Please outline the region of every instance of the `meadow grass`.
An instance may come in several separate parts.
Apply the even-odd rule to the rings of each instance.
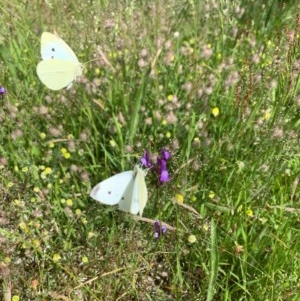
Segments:
[[[1,85],[7,89],[0,108],[0,165],[1,183],[0,214],[0,300],[154,300],[158,301],[183,300],[300,300],[299,166],[299,121],[300,17],[296,15],[300,8],[296,1],[175,1],[31,1],[3,0],[1,4],[0,34]],[[171,152],[171,158],[168,162],[170,181],[162,184],[150,169],[146,178],[149,200],[143,214],[145,218],[162,221],[175,228],[154,239],[154,225],[114,208],[95,202],[88,194],[96,183],[124,170],[130,170],[139,161],[145,150],[149,150],[154,161],[164,147]],[[93,59],[99,59],[86,64],[84,74],[70,90],[50,91],[39,80],[36,74],[36,65],[40,60],[40,36],[43,31],[55,32],[67,42],[83,63]]]

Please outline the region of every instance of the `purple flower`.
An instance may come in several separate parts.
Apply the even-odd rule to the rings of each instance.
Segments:
[[[160,181],[163,182],[168,182],[170,179],[166,164],[167,164],[166,160],[165,160],[161,158],[157,158],[157,163],[159,167],[160,177]]]
[[[162,156],[157,158],[157,164],[159,168],[160,176],[160,181],[163,182],[168,182],[170,179],[169,174],[167,168],[167,160],[171,159],[170,158],[170,152],[164,149],[162,149],[161,155]]]
[[[162,149],[160,157],[157,157],[157,161],[154,170],[155,171],[159,174],[159,178],[161,183],[167,182],[170,180],[169,173],[167,169],[167,162],[170,158],[171,157],[170,152],[164,149]],[[140,161],[142,165],[148,168],[151,168],[155,165],[151,162],[150,158],[150,154],[148,150],[146,150],[144,156],[141,157]]]
[[[150,160],[150,154],[148,150],[146,150],[145,155],[141,157],[141,161],[140,159],[142,165],[148,168],[152,168],[153,166],[152,162]]]
[[[7,92],[6,88],[5,88],[1,86],[0,87],[0,97],[2,98],[4,94],[8,93]]]
[[[170,152],[164,149],[162,149],[162,158],[166,161],[170,159]]]
[[[159,221],[155,221],[154,224],[155,233],[154,234],[154,238],[156,238],[156,239],[160,237],[162,235],[166,233],[167,229],[167,227],[166,226],[161,224]]]

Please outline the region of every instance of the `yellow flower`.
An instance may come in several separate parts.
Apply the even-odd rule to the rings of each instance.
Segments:
[[[182,204],[184,200],[184,198],[182,194],[176,194],[175,197],[176,201],[178,204]]]
[[[52,142],[51,142],[47,145],[51,148],[52,148],[56,145]]]
[[[52,169],[50,167],[46,167],[44,171],[45,174],[47,175],[52,173]]]
[[[190,236],[189,234],[188,241],[188,242],[192,244],[196,242],[197,241],[196,236],[191,234]]]
[[[88,257],[84,256],[82,258],[82,262],[84,263],[88,263]]]
[[[28,171],[28,167],[23,167],[22,170],[22,172],[27,173]]]
[[[46,134],[44,133],[40,133],[40,137],[41,139],[45,139],[46,138]]]
[[[249,217],[253,217],[254,216],[253,212],[249,207],[246,211],[246,215]]]
[[[92,232],[88,232],[88,239],[89,239],[96,236],[95,233]]]
[[[269,120],[271,116],[271,112],[269,110],[265,111],[265,112],[263,116],[264,121],[265,120]]]
[[[65,148],[61,148],[61,153],[63,154],[67,153],[67,149]]]
[[[30,232],[29,231],[29,229],[25,222],[20,222],[19,225],[20,229],[21,229],[26,233]]]
[[[55,253],[53,256],[53,261],[56,262],[60,261],[61,257],[59,254]]]
[[[67,159],[68,159],[72,156],[71,155],[69,152],[65,152],[67,153],[64,153],[64,157]]]
[[[100,69],[99,68],[95,68],[94,71],[95,75],[99,75],[100,73]]]
[[[21,298],[17,295],[15,295],[12,297],[12,301],[19,301],[20,299]]]
[[[212,108],[211,112],[214,117],[217,117],[218,116],[220,112],[218,107],[213,107],[215,108]]]
[[[168,133],[167,131],[165,136],[168,138],[172,137],[171,136],[171,134],[168,130]]]
[[[73,207],[73,201],[71,199],[67,199],[66,202],[67,206],[71,207],[72,205]]]
[[[80,214],[81,216],[82,211],[80,209],[76,209],[75,212],[75,214],[79,216]]]
[[[33,191],[36,193],[40,192],[40,188],[38,187],[34,187]]]
[[[167,96],[167,100],[170,101],[172,101],[174,97],[171,93],[170,95]]]
[[[204,223],[202,227],[204,230],[205,231],[207,232],[209,229],[209,224],[208,223]]]
[[[213,199],[215,197],[215,193],[212,191],[211,190],[208,197],[211,199]]]
[[[71,134],[69,134],[68,137],[68,139],[74,139],[74,136]]]
[[[39,247],[40,245],[40,241],[38,239],[34,239],[33,241],[33,245],[36,247]]]
[[[111,139],[109,142],[110,146],[114,148],[114,146],[115,148],[117,144],[116,144],[115,140]]]
[[[14,184],[13,182],[8,182],[7,185],[8,188],[10,188],[15,185]]]
[[[163,126],[167,124],[167,123],[166,119],[163,119],[161,123]]]

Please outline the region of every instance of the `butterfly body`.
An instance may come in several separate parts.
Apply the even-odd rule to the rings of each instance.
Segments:
[[[146,205],[148,197],[146,184],[145,181],[145,172],[137,164],[133,171],[128,171],[122,172],[111,177],[101,182],[94,187],[89,195],[95,200],[107,205],[114,205],[118,204],[120,210],[134,214],[142,215],[144,209]]]
[[[47,32],[43,32],[41,39],[41,54],[42,60],[37,66],[37,74],[39,78],[49,89],[54,90],[59,90],[65,87],[70,88],[74,80],[78,77],[82,75],[83,66],[78,60],[75,54],[71,48],[60,38],[53,34]]]

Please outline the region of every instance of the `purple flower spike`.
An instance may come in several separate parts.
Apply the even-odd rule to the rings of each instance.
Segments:
[[[163,158],[157,158],[157,163],[159,167],[160,175],[160,181],[163,182],[168,182],[170,179],[166,164],[167,164],[167,161]]]
[[[170,159],[170,152],[164,149],[162,149],[162,159],[166,160],[166,161]]]
[[[7,93],[7,91],[4,87],[0,86],[0,97],[4,97],[2,96]]]
[[[148,150],[146,150],[145,155],[141,157],[141,161],[140,159],[142,165],[148,168],[152,168],[153,166],[153,165],[150,160],[150,154]]]
[[[159,221],[155,221],[154,224],[155,231],[154,236],[154,238],[157,238],[155,239],[159,238],[159,237],[167,232],[167,228],[166,226],[161,224]]]

